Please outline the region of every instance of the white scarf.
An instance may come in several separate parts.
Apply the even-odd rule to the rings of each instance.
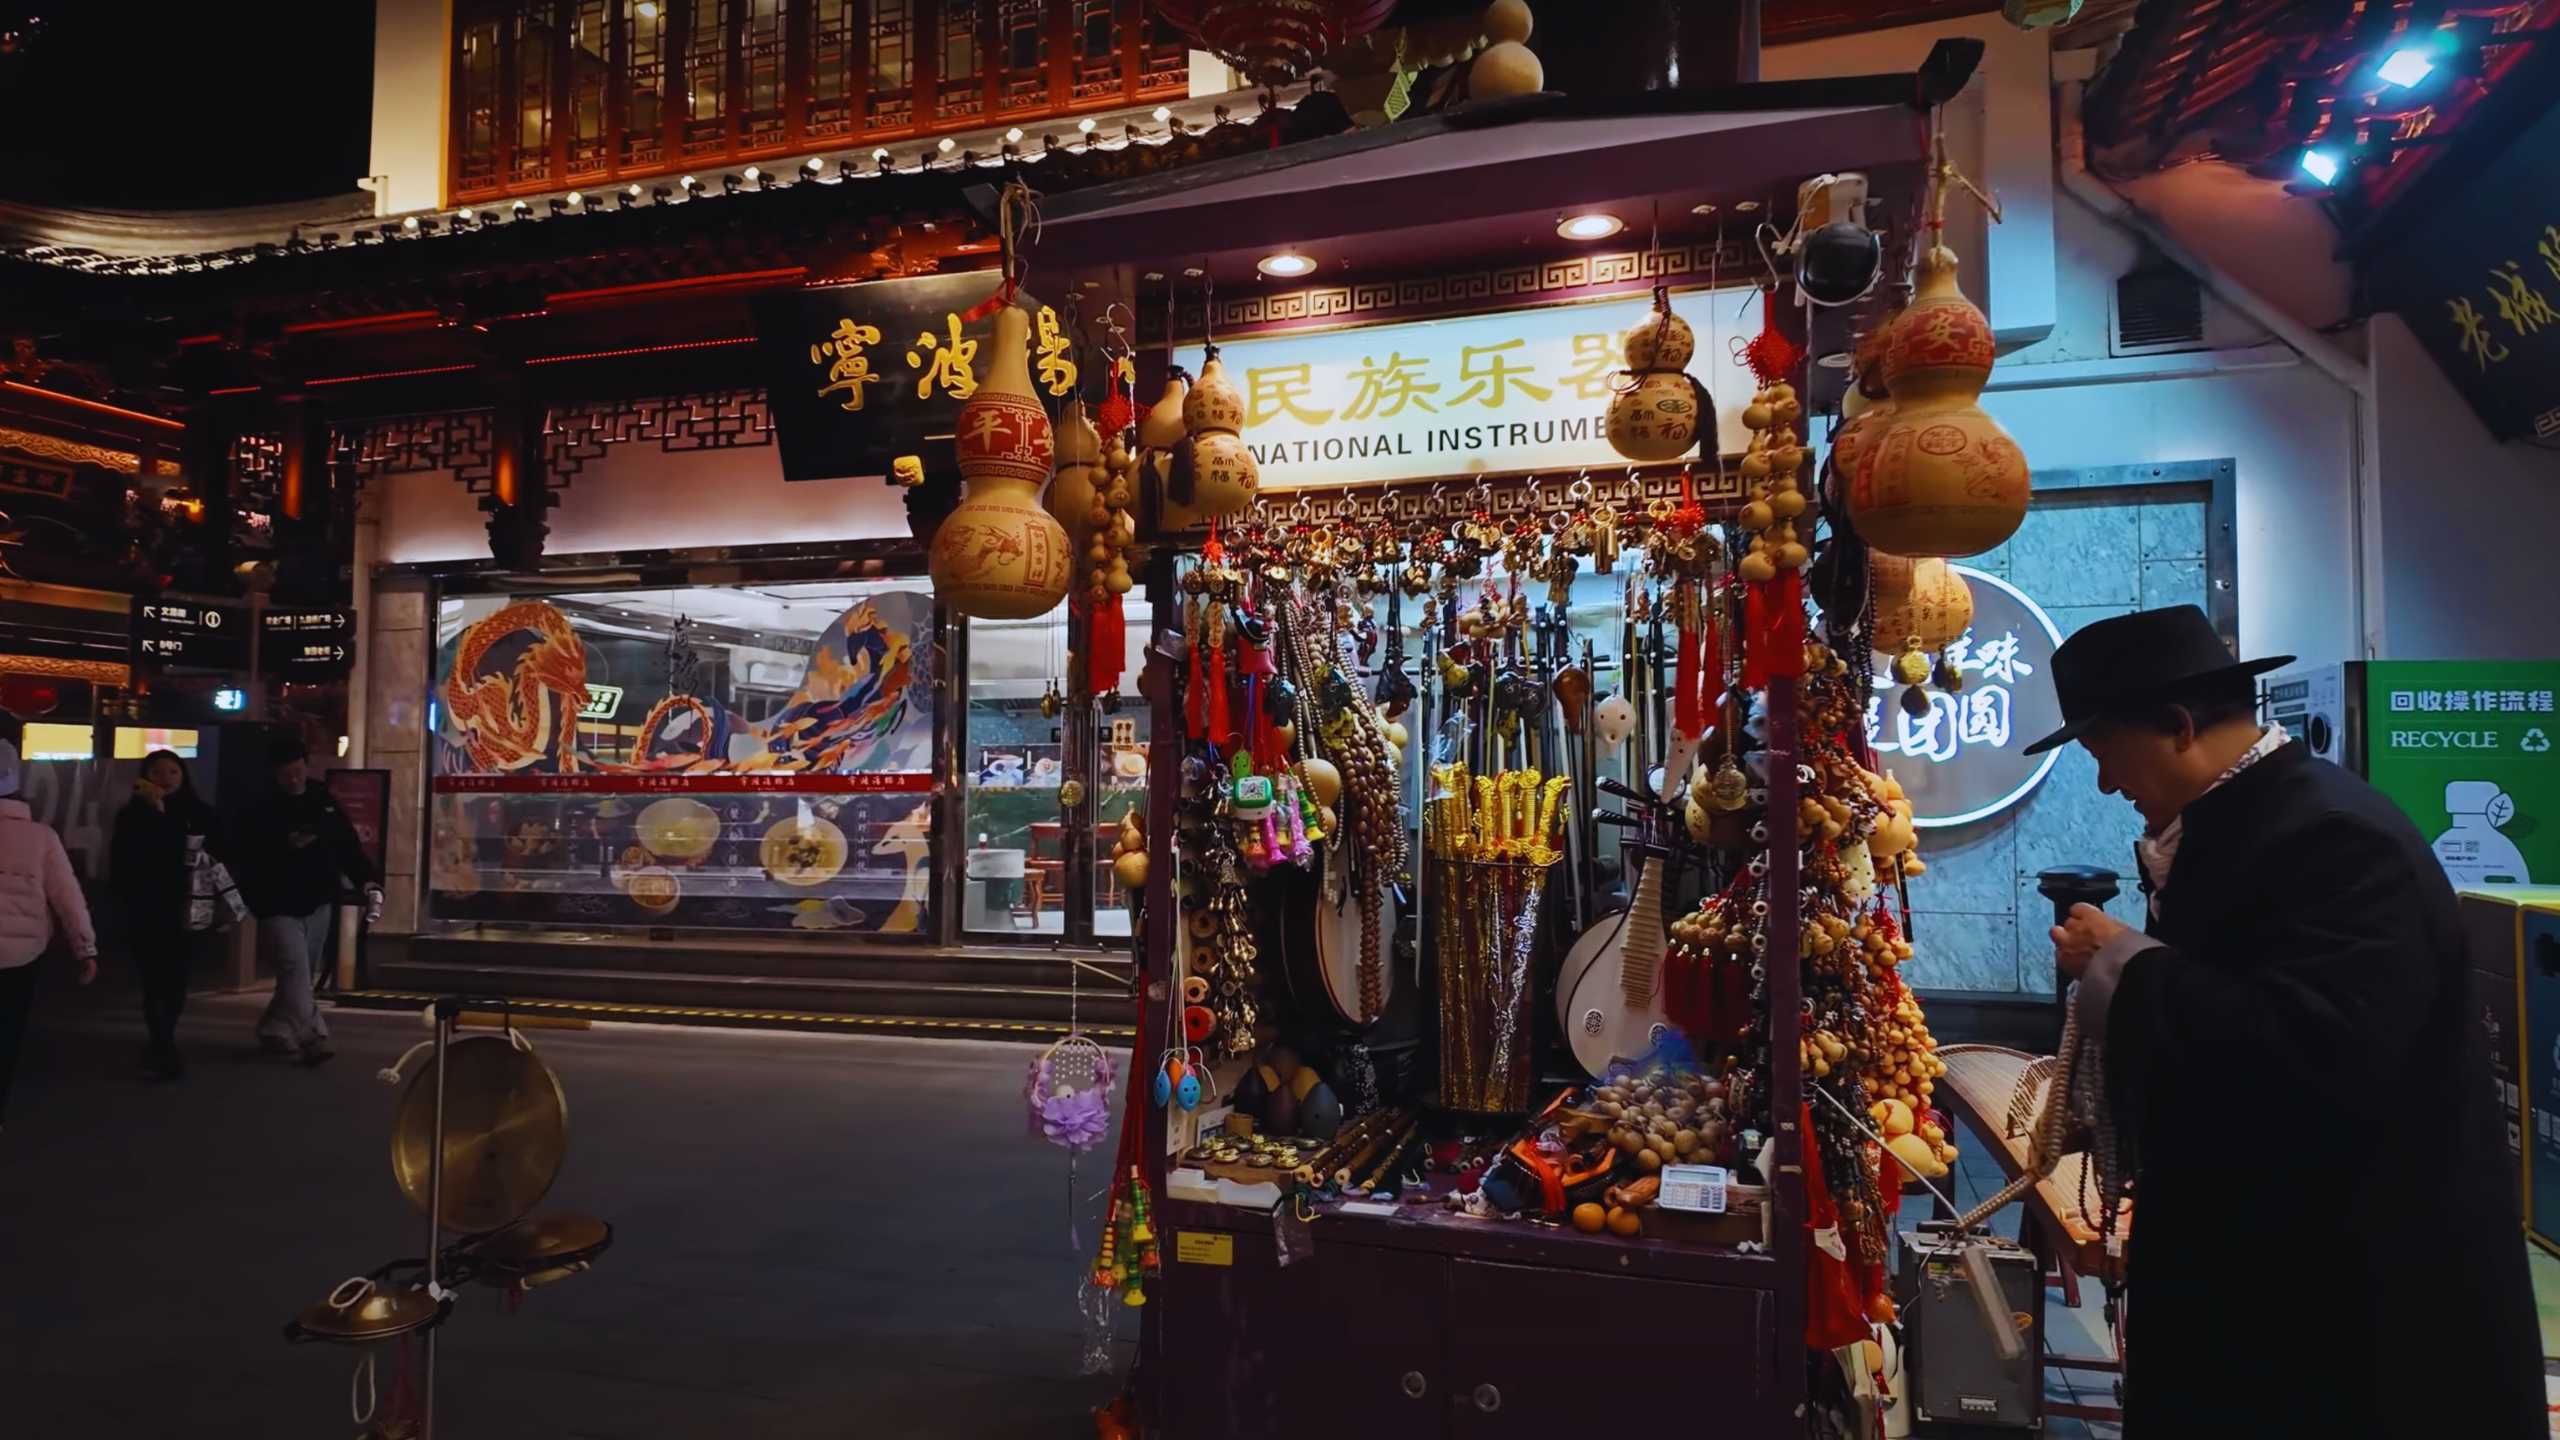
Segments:
[[[2183,834],[2183,811],[2156,835],[2146,834],[2137,841],[2137,855],[2149,884],[2149,909],[2153,921],[2159,919],[2166,886]],[[2201,793],[2208,794],[2231,781],[2237,775],[2289,742],[2290,737],[2281,724],[2269,724],[2255,743]]]

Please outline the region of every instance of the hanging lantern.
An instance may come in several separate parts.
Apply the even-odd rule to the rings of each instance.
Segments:
[[[1847,485],[1850,512],[1859,534],[1881,549],[1912,556],[1958,557],[1984,552],[2006,541],[2023,521],[2031,483],[2025,458],[2013,439],[1977,402],[1993,366],[1994,344],[1987,318],[1957,288],[1955,253],[1937,245],[1922,262],[1915,298],[1885,334],[1883,374],[1894,406],[1893,421],[1875,440]]]
[[[1028,322],[1020,308],[1008,305],[997,312],[987,377],[959,413],[955,444],[966,491],[959,505],[934,533],[927,566],[937,593],[958,613],[982,619],[1027,618],[1048,613],[1064,596],[1073,566],[1066,531],[1040,504],[1039,486],[1049,478],[1054,447],[1050,421],[1032,390],[1027,363]]]
[[[1697,444],[1707,410],[1706,391],[1682,369],[1694,353],[1695,341],[1691,327],[1670,309],[1665,289],[1656,287],[1653,311],[1629,331],[1623,348],[1626,370],[1610,400],[1605,415],[1605,432],[1614,451],[1632,462],[1653,463],[1677,459]]]
[[[1239,435],[1245,411],[1243,398],[1226,376],[1223,363],[1213,351],[1205,361],[1199,380],[1183,402],[1182,417],[1190,439],[1194,490],[1192,508],[1201,518],[1228,518],[1242,513],[1251,506],[1259,488],[1258,466]]]
[[[1150,9],[1204,49],[1244,74],[1256,86],[1285,85],[1304,78],[1343,42],[1378,29],[1394,10],[1394,0],[1155,0]]]

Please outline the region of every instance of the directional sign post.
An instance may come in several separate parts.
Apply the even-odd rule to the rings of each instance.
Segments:
[[[155,667],[239,671],[248,669],[250,661],[250,615],[246,608],[156,597],[135,599],[133,610],[135,650],[144,663]]]
[[[355,647],[355,611],[343,608],[314,608],[306,609],[268,609],[260,612],[260,671],[265,676],[286,681],[313,681],[337,678],[350,669]]]

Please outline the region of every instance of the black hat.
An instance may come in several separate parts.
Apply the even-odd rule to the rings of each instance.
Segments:
[[[2291,655],[2236,662],[2199,607],[2185,605],[2132,613],[2091,623],[2068,638],[2054,653],[2051,670],[2064,725],[2026,747],[2023,754],[2036,754],[2071,741],[2100,718],[2163,699],[2216,679],[2256,675],[2292,663]]]

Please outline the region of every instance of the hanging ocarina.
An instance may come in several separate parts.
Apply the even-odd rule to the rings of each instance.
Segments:
[[[1265,713],[1275,726],[1293,725],[1296,715],[1299,697],[1296,685],[1286,679],[1276,678],[1265,684],[1261,702]]]
[[[1540,688],[1534,678],[1516,667],[1505,670],[1496,682],[1495,696],[1501,707],[1516,714],[1525,715],[1534,712],[1542,698]]]
[[[1636,727],[1636,711],[1631,701],[1623,695],[1613,695],[1600,701],[1594,708],[1593,715],[1595,728],[1604,743],[1613,748],[1624,744]]]
[[[1197,1072],[1186,1070],[1175,1090],[1175,1097],[1181,1109],[1188,1111],[1196,1109],[1202,1098],[1202,1086]]]
[[[1583,733],[1585,719],[1592,693],[1590,677],[1579,668],[1569,667],[1558,673],[1552,683],[1553,692],[1559,705],[1566,731],[1577,736]]]

